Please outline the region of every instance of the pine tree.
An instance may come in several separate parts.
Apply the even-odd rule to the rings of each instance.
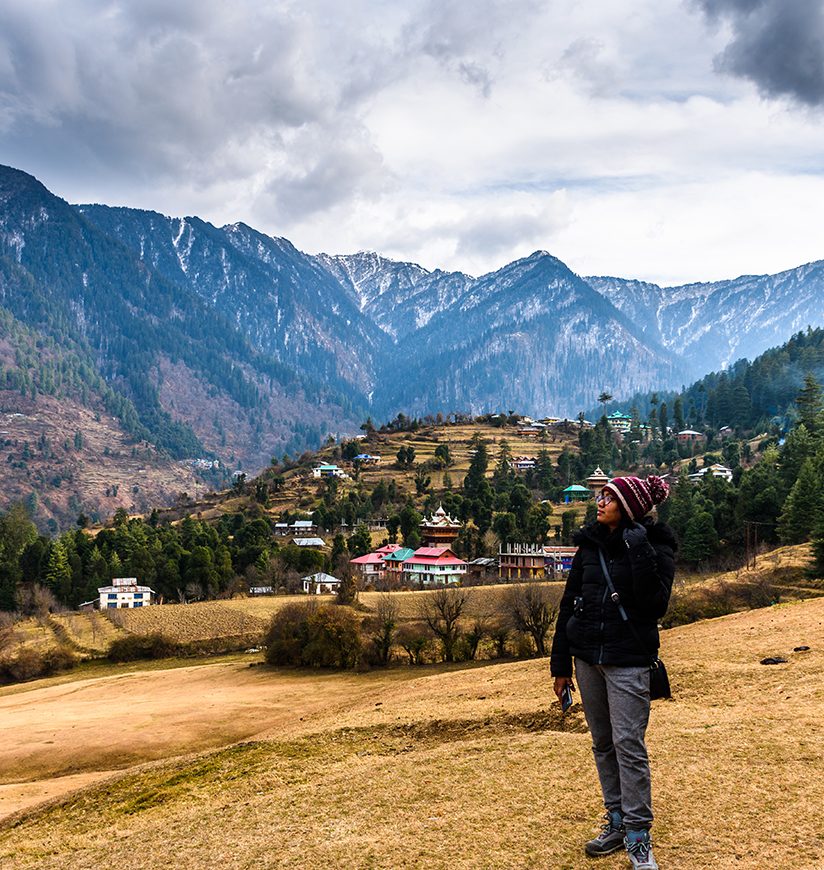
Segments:
[[[816,432],[820,427],[820,416],[824,402],[824,393],[820,384],[812,374],[806,374],[803,387],[796,398],[796,403],[800,420],[810,432]]]
[[[472,445],[475,452],[464,480],[464,490],[468,498],[477,498],[481,493],[486,477],[489,461],[487,448],[482,438],[478,434],[473,438]]]
[[[812,561],[808,569],[808,573],[811,577],[820,581],[824,580],[824,514],[819,516],[812,535]]]
[[[52,545],[46,572],[46,584],[60,601],[67,602],[71,592],[72,580],[72,573],[65,544],[58,538]]]
[[[778,534],[782,544],[797,544],[808,540],[817,524],[822,507],[820,479],[812,459],[808,458],[803,462],[797,479],[785,501],[778,523]]]
[[[717,551],[719,543],[712,516],[709,512],[701,510],[697,512],[688,523],[682,544],[682,557],[688,562],[697,565],[703,562]]]

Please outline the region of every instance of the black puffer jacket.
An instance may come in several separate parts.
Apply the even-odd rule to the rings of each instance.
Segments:
[[[579,548],[574,558],[560,605],[551,654],[551,672],[553,676],[572,676],[572,657],[576,656],[591,664],[634,666],[649,664],[659,646],[657,622],[667,611],[674,575],[674,553],[678,545],[670,527],[646,517],[641,522],[647,533],[636,546],[628,548],[623,538],[624,525],[611,532],[607,526],[596,522],[579,530],[573,539]],[[645,654],[629,626],[622,620],[617,606],[610,597],[598,554],[599,547],[603,550],[613,583],[623,605],[648,650]]]

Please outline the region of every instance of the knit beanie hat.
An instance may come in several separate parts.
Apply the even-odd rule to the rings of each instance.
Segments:
[[[644,481],[640,478],[631,476],[613,478],[603,487],[616,497],[630,519],[636,521],[649,513],[655,505],[662,503],[669,495],[669,485],[659,477],[655,475],[649,475]]]

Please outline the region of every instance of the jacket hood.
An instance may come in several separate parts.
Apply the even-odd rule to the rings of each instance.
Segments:
[[[578,546],[608,546],[611,537],[614,539],[619,537],[624,528],[629,527],[630,523],[623,523],[614,533],[602,523],[595,521],[579,529],[573,536],[573,543]],[[663,544],[669,546],[674,552],[678,546],[674,532],[670,526],[665,523],[655,520],[647,515],[638,522],[646,528],[649,541],[653,544]]]

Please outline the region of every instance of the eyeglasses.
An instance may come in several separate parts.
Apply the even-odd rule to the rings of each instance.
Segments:
[[[603,494],[598,495],[595,500],[597,504],[602,505],[607,505],[615,501],[615,498],[611,495],[601,493]]]

